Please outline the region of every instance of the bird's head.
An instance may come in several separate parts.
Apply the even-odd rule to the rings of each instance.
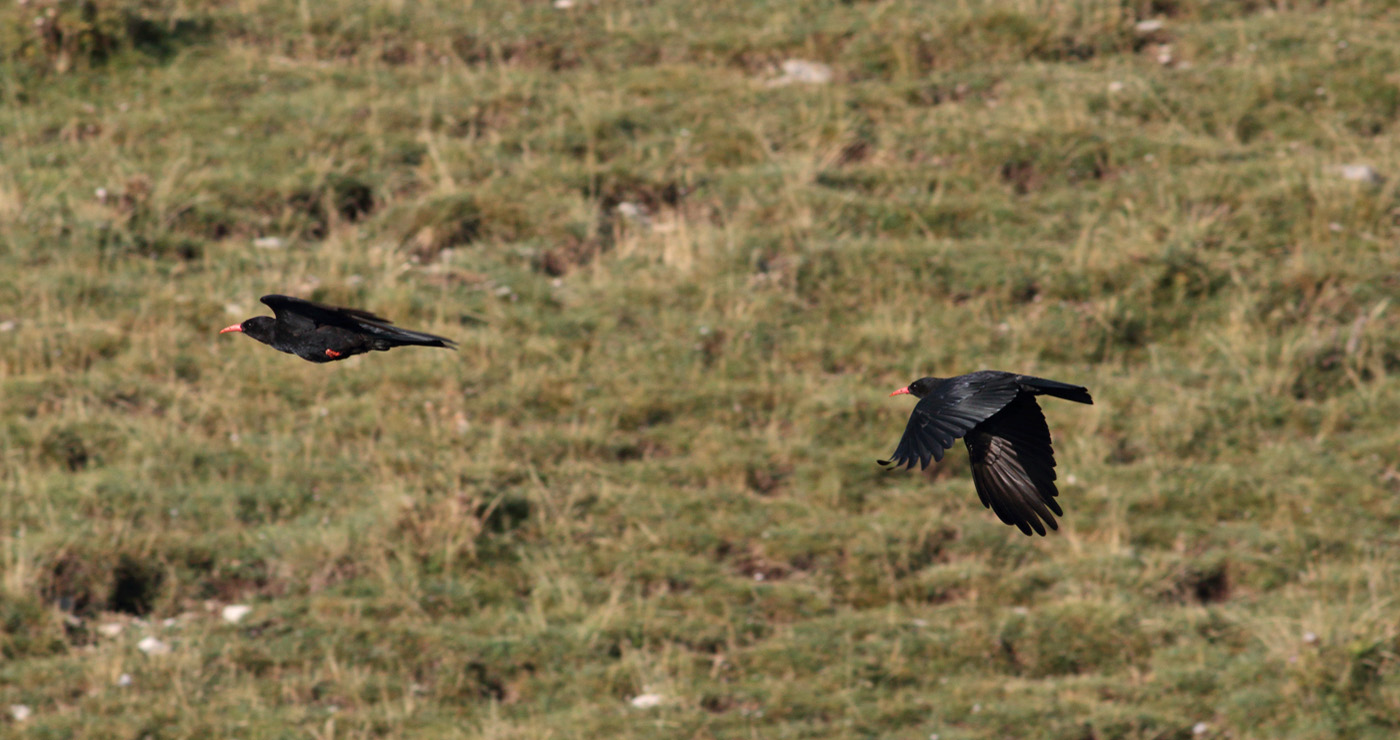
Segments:
[[[223,329],[219,333],[238,332],[243,333],[259,341],[266,343],[272,338],[275,322],[274,318],[266,316],[257,316]]]
[[[911,383],[907,386],[896,390],[888,395],[892,396],[904,394],[909,394],[920,399],[924,398],[936,385],[939,379],[930,377],[925,377]]]

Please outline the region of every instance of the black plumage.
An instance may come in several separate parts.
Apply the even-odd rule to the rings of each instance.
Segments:
[[[1085,387],[1014,373],[985,370],[951,378],[924,377],[890,395],[910,394],[920,399],[891,459],[878,461],[883,466],[912,468],[916,462],[925,469],[931,460],[939,461],[957,438],[963,438],[969,452],[975,487],[984,506],[992,509],[1004,523],[1018,527],[1023,533],[1046,535],[1046,528],[1059,529],[1055,516],[1064,516],[1057,500],[1056,473],[1049,429],[1034,396],[1043,394],[1090,405],[1094,402]]]
[[[274,311],[275,317],[258,316],[226,328],[220,332],[241,332],[280,351],[296,355],[311,362],[325,363],[372,351],[384,351],[401,346],[423,346],[456,349],[455,341],[440,336],[393,327],[392,322],[367,311],[332,306],[293,297],[272,294],[261,297],[261,301]]]

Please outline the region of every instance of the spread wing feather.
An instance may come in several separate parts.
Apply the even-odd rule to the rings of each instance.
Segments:
[[[913,411],[899,444],[890,459],[878,461],[885,466],[912,468],[916,462],[926,469],[931,460],[941,461],[945,451],[959,438],[1000,411],[1017,396],[1018,388],[1014,383],[1000,382],[989,382],[942,386],[918,402]]]
[[[1059,528],[1054,517],[1064,514],[1057,502],[1056,474],[1050,434],[1042,412],[1032,395],[1018,397],[966,436],[976,489],[983,504],[992,510],[1004,523],[1018,527],[1024,533],[1045,535],[1047,526],[1052,530]]]

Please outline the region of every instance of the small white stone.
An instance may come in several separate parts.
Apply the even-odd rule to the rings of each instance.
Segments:
[[[122,673],[117,680],[117,685],[120,687],[128,687],[132,685],[133,681],[132,676],[127,673]]]
[[[1029,614],[1029,609],[1024,606],[1017,606],[1012,608],[1012,612],[1016,614],[1021,616],[1025,616]]]
[[[139,650],[149,655],[161,655],[169,653],[171,650],[170,646],[162,641],[152,636],[148,636],[140,641],[137,646]]]
[[[833,79],[834,75],[831,67],[822,63],[796,59],[790,59],[782,62],[783,75],[768,82],[769,86],[782,86],[796,83],[815,84],[827,84]]]
[[[101,624],[97,628],[98,633],[106,637],[116,637],[124,630],[124,624],[114,622]]]
[[[1209,730],[1209,726],[1204,722],[1199,722],[1192,726],[1192,734],[1198,736],[1206,734]]]
[[[1159,47],[1156,57],[1157,62],[1161,65],[1166,66],[1171,65],[1174,59],[1172,52],[1172,47],[1169,45],[1163,45]]]
[[[285,240],[276,236],[265,236],[253,239],[253,245],[258,248],[271,250],[285,248]]]
[[[1072,474],[1066,475],[1066,484],[1073,485],[1077,484],[1078,480],[1076,476]]]
[[[11,715],[16,722],[24,722],[32,716],[32,711],[28,706],[19,704],[9,706],[9,711]]]
[[[1329,222],[1329,230],[1334,233],[1339,233],[1343,231],[1343,227],[1340,223],[1336,222]]]
[[[1109,93],[1117,93],[1123,91],[1125,88],[1125,84],[1121,81],[1115,81],[1110,82],[1107,88]]]
[[[162,621],[162,626],[166,628],[171,628],[177,626],[177,619],[173,618],[167,618]],[[173,508],[171,510],[173,516],[177,514],[177,510]]]
[[[557,9],[568,9],[575,6],[574,0],[554,0],[553,7]]]
[[[911,624],[916,627],[925,628],[923,627],[928,627],[930,623],[926,620],[921,618],[916,618],[911,620]]]
[[[1363,182],[1379,185],[1385,181],[1384,177],[1368,164],[1345,164],[1335,168],[1342,178],[1350,181]]]
[[[235,624],[239,622],[252,611],[252,607],[245,605],[228,605],[223,608],[221,612],[221,616],[224,621]]]
[[[0,332],[7,332],[12,331],[19,325],[15,320],[6,320],[0,323]]]
[[[1149,34],[1154,33],[1163,29],[1165,25],[1163,21],[1159,19],[1151,19],[1138,22],[1135,26],[1135,30],[1140,34]]]
[[[1303,641],[1308,644],[1316,644],[1319,639],[1315,633],[1311,631],[1305,631],[1302,636]]]
[[[756,572],[752,575],[755,581],[764,581],[765,577],[764,573],[760,572]]]
[[[982,710],[982,706],[979,702],[971,707],[971,712],[974,714],[980,713]]]
[[[617,213],[627,219],[637,221],[644,221],[647,217],[647,213],[644,207],[632,202],[625,201],[618,204],[615,209]]]
[[[831,67],[825,64],[803,60],[792,59],[783,62],[782,67],[785,75],[796,81],[817,84],[823,84],[831,81],[833,75]]]
[[[99,202],[105,203],[110,195],[105,187],[98,187],[95,191],[95,196]]]
[[[661,704],[663,700],[663,696],[656,694],[648,693],[633,697],[630,701],[633,707],[643,709],[655,707]]]

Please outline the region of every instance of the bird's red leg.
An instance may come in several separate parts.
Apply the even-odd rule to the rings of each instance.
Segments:
[[[325,349],[325,355],[329,358],[333,359],[341,357],[343,353],[329,349]]]

